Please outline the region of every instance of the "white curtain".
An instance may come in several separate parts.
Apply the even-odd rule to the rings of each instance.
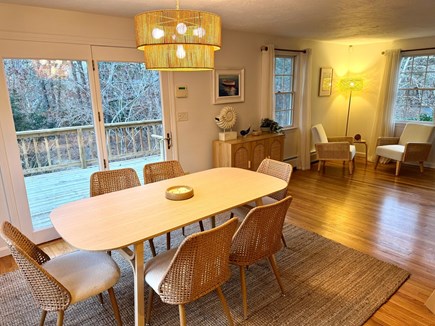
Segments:
[[[295,101],[295,111],[299,113],[297,124],[299,128],[299,133],[300,137],[299,142],[298,159],[298,168],[305,170],[310,169],[310,152],[311,142],[310,138],[311,132],[311,91],[312,69],[312,53],[311,49],[306,49],[304,54],[303,52],[297,54],[298,68],[295,88],[296,92]]]
[[[273,83],[274,65],[274,58],[275,56],[274,45],[266,45],[261,48],[261,56],[262,60],[261,67],[261,81],[260,104],[260,119],[267,118],[273,119],[273,91],[272,87]]]
[[[394,136],[394,125],[393,112],[397,94],[397,88],[400,65],[401,53],[400,49],[394,49],[385,51],[385,65],[379,98],[377,104],[377,108],[375,117],[374,128],[370,142],[371,146],[369,148],[369,158],[372,162],[375,157],[376,143],[379,136]]]

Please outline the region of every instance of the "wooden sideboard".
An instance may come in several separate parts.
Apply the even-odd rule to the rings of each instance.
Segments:
[[[280,133],[264,133],[258,136],[249,135],[235,140],[226,141],[213,140],[213,167],[237,167],[255,171],[258,167],[264,158],[269,158],[280,161],[283,161],[284,139],[285,135]]]

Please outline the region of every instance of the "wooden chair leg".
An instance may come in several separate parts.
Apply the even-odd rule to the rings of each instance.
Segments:
[[[401,165],[401,161],[396,161],[396,170],[395,175],[398,176],[400,171]]]
[[[57,324],[55,325],[59,326],[63,326],[64,312],[63,310],[60,310],[58,311]]]
[[[350,160],[349,163],[349,174],[352,174],[353,172],[353,168],[354,164],[353,160]]]
[[[214,216],[210,217],[211,224],[211,228],[215,228],[216,226],[216,218],[217,217]]]
[[[109,296],[111,304],[114,314],[118,326],[122,326],[122,322],[119,309],[116,298],[113,288],[109,288],[108,291]]]
[[[376,155],[374,169],[376,169],[378,165],[380,158],[380,156],[378,155]]]
[[[273,272],[276,278],[280,288],[283,295],[285,294],[284,288],[281,280],[276,262],[274,255],[270,255],[272,256],[268,257],[268,260],[271,266]]]
[[[318,173],[321,169],[322,162],[320,159],[318,162]]]
[[[201,232],[203,232],[205,230],[204,227],[203,222],[201,221],[199,221],[199,224]]]
[[[233,326],[234,324],[229,308],[225,298],[222,291],[221,287],[220,286],[216,288],[216,291],[222,304],[224,312],[226,316],[230,326]]]
[[[424,171],[424,164],[423,163],[425,162],[421,161],[419,163],[420,168],[420,172],[423,173]]]
[[[166,232],[166,249],[169,250],[171,249],[171,235],[169,231],[167,234]]]
[[[45,320],[47,312],[48,311],[42,310],[42,312],[39,325],[42,326],[44,325]]]
[[[100,293],[98,294],[99,300],[102,306],[104,303],[102,293]]]
[[[281,235],[281,239],[285,248],[289,248],[288,247],[286,243],[286,242],[283,232]]]
[[[147,306],[147,308],[145,316],[145,324],[148,325],[150,324],[150,320],[151,316],[153,302],[154,292],[154,291],[150,286],[149,292]]]
[[[184,305],[181,304],[177,307],[179,307],[179,314],[180,322],[180,326],[185,326],[186,324],[186,318]]]
[[[243,308],[243,312],[244,320],[248,319],[247,318],[248,309],[247,304],[247,297],[246,282],[246,278],[245,273],[244,266],[240,266],[240,272],[241,286],[242,298]]]
[[[156,255],[156,251],[155,246],[152,238],[151,240],[150,238],[149,243],[151,252],[153,257],[157,256]]]
[[[182,235],[185,236],[186,236],[185,231],[185,227],[182,227]]]

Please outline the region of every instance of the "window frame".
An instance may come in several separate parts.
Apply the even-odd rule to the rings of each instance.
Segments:
[[[279,51],[275,51],[273,69],[273,81],[272,85],[273,101],[273,105],[272,109],[273,119],[278,122],[283,129],[290,129],[295,127],[295,100],[296,96],[295,85],[296,80],[295,80],[297,60],[297,54],[293,53]],[[291,70],[290,74],[277,74],[276,67],[276,58],[282,58],[291,59]],[[281,109],[277,110],[276,103],[276,99],[278,94],[290,94],[290,107],[283,110]],[[290,76],[290,91],[276,91],[276,77],[281,77]],[[289,112],[290,118],[290,124],[282,125],[277,116],[277,112]]]
[[[417,86],[401,87],[401,80],[409,79],[418,74],[420,74],[424,79],[425,84],[429,74],[435,75],[435,70],[427,70],[431,66],[429,63],[429,57],[435,57],[435,51],[417,51],[419,52],[414,52],[401,56],[396,89],[396,96],[393,109],[393,120],[395,124],[402,124],[410,122],[421,123],[435,123],[435,83],[433,87],[427,87],[427,85]],[[403,118],[395,118],[399,115],[399,107],[402,115],[403,106],[399,106],[399,101],[405,101],[409,110],[417,103],[410,103],[412,100],[412,92],[416,92],[418,97],[421,98],[417,100],[418,104],[418,111],[412,120],[408,115]],[[424,71],[418,71],[414,65],[415,59],[419,57],[426,57],[427,59]],[[422,120],[422,115],[426,113],[421,111],[426,107],[432,107],[432,120]],[[433,92],[433,102],[425,103],[430,105],[425,105],[423,98],[423,94],[428,92]],[[410,69],[408,68],[402,69],[403,61],[407,58],[412,58],[412,64]],[[402,92],[404,96],[400,96]]]

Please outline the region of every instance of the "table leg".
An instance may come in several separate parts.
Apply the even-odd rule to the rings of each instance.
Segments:
[[[262,206],[263,204],[262,198],[259,198],[255,200],[256,206],[259,207],[257,206]]]
[[[135,254],[134,265],[134,271],[133,269],[134,277],[134,297],[135,319],[135,326],[144,326],[144,260],[143,256],[144,252],[144,246],[143,241],[134,245]]]

